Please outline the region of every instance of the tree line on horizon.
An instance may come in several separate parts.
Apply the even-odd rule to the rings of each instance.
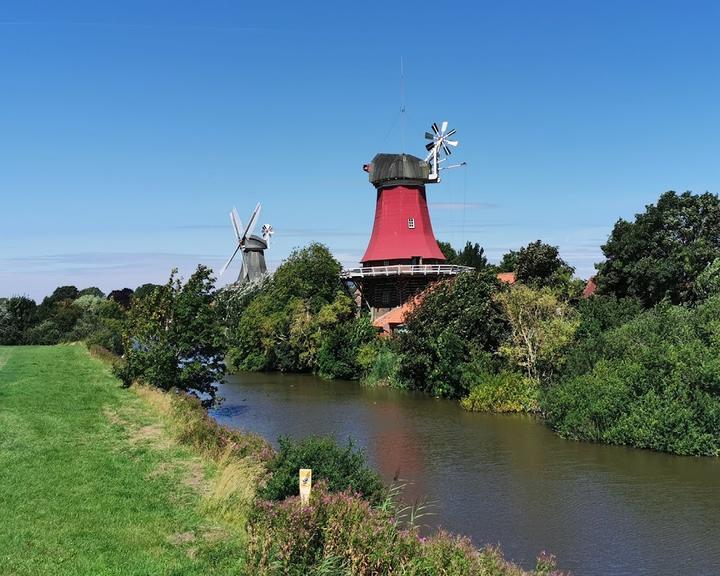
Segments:
[[[433,284],[421,295],[401,330],[383,338],[339,283],[340,265],[325,246],[315,243],[294,251],[275,273],[261,283],[216,289],[211,270],[202,266],[184,283],[173,273],[165,285],[144,285],[120,303],[118,295],[105,298],[98,290],[61,287],[39,305],[21,297],[0,300],[0,344],[29,344],[84,340],[125,356],[117,373],[128,386],[138,378],[165,389],[178,387],[199,395],[207,406],[216,402],[216,384],[228,370],[311,372],[326,378],[356,379],[364,383],[419,390],[435,396],[459,400],[467,410],[534,413],[564,437],[640,447],[682,454],[718,455],[720,446],[720,201],[716,195],[667,192],[631,221],[618,220],[602,249],[606,260],[596,265],[597,294],[583,299],[584,282],[573,277],[574,270],[560,256],[557,247],[538,241],[506,254],[498,265],[489,264],[480,245],[469,241],[460,251],[443,242],[438,243],[450,263],[471,266],[475,271]],[[516,282],[511,285],[497,281],[498,272],[514,272]]]

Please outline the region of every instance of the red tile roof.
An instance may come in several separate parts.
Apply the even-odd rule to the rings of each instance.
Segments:
[[[591,277],[587,282],[582,294],[582,298],[588,298],[596,292],[597,288],[597,284],[594,277]]]
[[[384,332],[391,333],[396,327],[405,323],[406,318],[422,300],[422,296],[421,294],[407,302],[401,306],[396,307],[390,310],[373,321],[373,326],[382,329]]]
[[[513,285],[516,281],[516,276],[514,272],[505,272],[501,273],[496,274],[498,281]]]

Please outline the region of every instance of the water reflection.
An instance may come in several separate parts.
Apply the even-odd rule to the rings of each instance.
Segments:
[[[720,464],[717,460],[677,457],[626,448],[563,441],[531,418],[519,416],[497,416],[465,413],[455,403],[389,390],[369,390],[348,382],[326,382],[308,375],[250,374],[233,378],[220,390],[227,402],[214,415],[222,423],[258,432],[272,441],[284,434],[299,438],[311,434],[332,434],[341,441],[353,438],[388,481],[397,476],[412,482],[405,495],[409,500],[424,496],[437,503],[437,514],[428,521],[474,538],[475,543],[500,543],[508,557],[530,567],[537,553],[545,548],[561,558],[561,566],[578,574],[720,574]]]

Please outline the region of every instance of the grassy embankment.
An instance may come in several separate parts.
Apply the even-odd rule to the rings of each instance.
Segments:
[[[255,504],[255,490],[267,473],[267,462],[273,452],[262,438],[221,428],[202,411],[196,401],[138,386],[123,390],[106,363],[92,358],[83,344],[52,347],[0,348],[0,573],[4,575],[115,575],[175,574],[338,575],[392,574],[410,576],[507,575],[522,576],[528,574],[504,560],[497,549],[475,550],[467,540],[442,533],[426,541],[394,522],[392,511],[372,510],[367,502],[347,494],[330,495],[317,488],[310,508],[301,507],[296,496],[281,502]],[[536,574],[549,574],[554,566],[550,559],[540,558]]]
[[[102,575],[167,574],[241,574],[244,545],[244,510],[252,495],[257,466],[223,462],[221,453],[207,454],[182,446],[167,419],[168,399],[155,391],[122,389],[106,365],[92,358],[84,345],[0,348],[0,571],[3,575],[84,574]]]

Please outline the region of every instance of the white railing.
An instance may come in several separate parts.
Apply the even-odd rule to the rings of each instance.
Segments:
[[[411,275],[456,275],[461,273],[473,271],[472,267],[442,264],[429,264],[425,265],[400,265],[378,266],[349,269],[342,271],[341,277],[346,279],[384,276]]]

